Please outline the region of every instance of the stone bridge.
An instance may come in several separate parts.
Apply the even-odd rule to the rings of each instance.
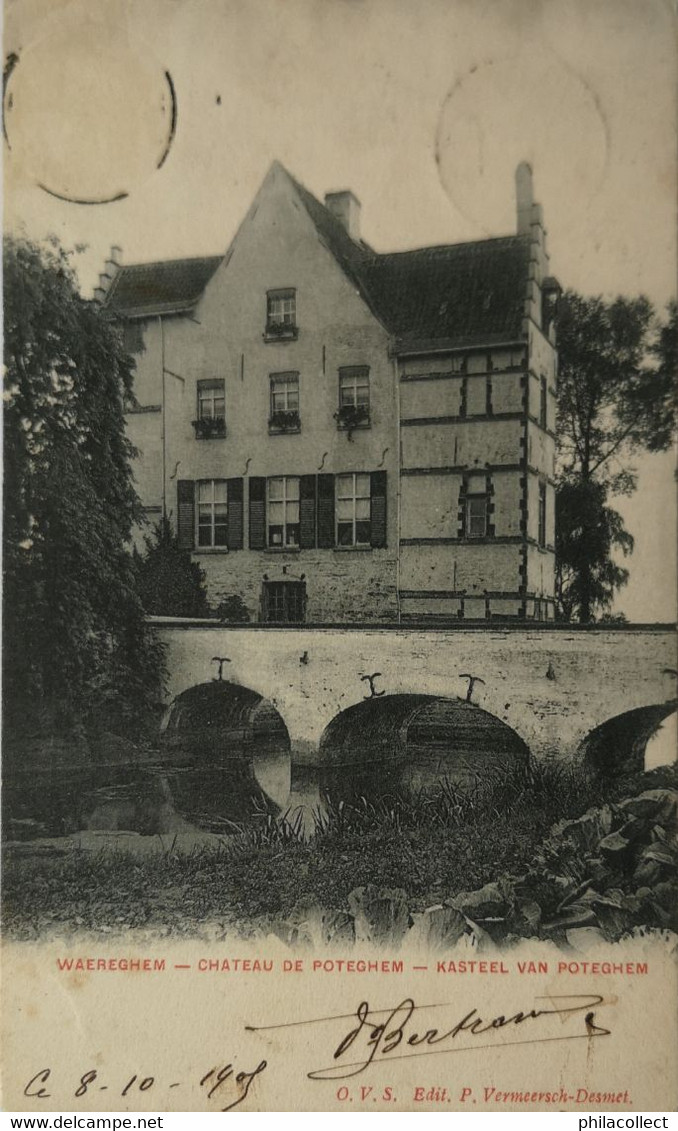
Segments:
[[[337,735],[341,751],[355,749],[367,732],[397,744],[418,711],[433,701],[454,704],[468,743],[469,723],[476,719],[479,749],[490,724],[538,758],[556,757],[569,760],[582,756],[624,760],[639,753],[661,721],[676,709],[676,633],[673,625],[575,626],[491,624],[476,626],[230,626],[209,621],[150,618],[167,649],[168,707],[187,691],[212,684],[221,675],[226,698],[231,695],[240,726],[243,722],[243,703],[273,705],[289,735],[292,766],[317,766],[328,754],[330,737]],[[256,694],[244,697],[242,688]]]

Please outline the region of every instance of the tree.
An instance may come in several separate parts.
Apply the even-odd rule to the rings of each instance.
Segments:
[[[607,489],[604,484],[589,480],[564,482],[559,485],[556,500],[556,598],[562,619],[588,621],[594,609],[607,610],[610,606],[615,592],[627,583],[629,572],[614,561],[613,552],[618,549],[626,556],[633,551],[634,539],[625,529],[620,514],[606,505]]]
[[[657,327],[651,303],[643,296],[631,299],[620,296],[610,303],[599,297],[585,298],[569,290],[562,298],[558,319],[559,378],[557,427],[559,472],[556,506],[557,524],[556,593],[560,617],[588,622],[610,608],[615,592],[628,581],[628,571],[614,562],[613,552],[631,553],[634,541],[625,529],[621,516],[608,504],[615,495],[631,494],[636,488],[636,472],[628,466],[628,455],[639,448],[662,450],[669,446],[674,429],[675,407],[675,370],[675,304],[670,307],[668,324]]]
[[[650,451],[663,451],[668,449],[673,441],[678,407],[678,305],[674,299],[667,304],[665,322],[658,325],[655,336],[649,347],[649,353],[654,365],[648,369],[642,370],[630,397],[629,412],[636,416],[637,436]]]
[[[205,575],[198,563],[192,561],[190,552],[179,548],[178,540],[166,517],[145,540],[145,555],[135,554],[139,581],[139,592],[145,612],[152,615],[186,617],[210,617],[211,611],[205,587]]]
[[[130,471],[131,447],[124,433],[123,402],[131,396],[132,366],[115,329],[104,319],[99,308],[79,295],[69,256],[55,242],[43,249],[27,241],[9,239],[4,250],[5,401],[4,422],[5,479],[4,486],[4,684],[6,721],[35,714],[46,708],[61,728],[98,721],[119,731],[138,726],[160,699],[163,674],[160,647],[146,628],[129,543],[132,525],[140,513]]]

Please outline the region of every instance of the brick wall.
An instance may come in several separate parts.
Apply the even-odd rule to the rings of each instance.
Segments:
[[[261,613],[262,587],[264,577],[271,582],[298,581],[303,573],[306,589],[306,620],[310,622],[397,620],[397,576],[395,556],[391,550],[332,550],[302,551],[298,553],[258,552],[245,551],[232,553],[196,554],[195,559],[206,572],[210,598],[215,602],[234,594],[240,596],[247,607],[252,621],[259,621]]]

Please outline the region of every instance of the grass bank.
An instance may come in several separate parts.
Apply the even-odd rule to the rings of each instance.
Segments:
[[[62,855],[5,854],[3,893],[5,933],[19,938],[36,938],[46,932],[80,930],[107,932],[146,927],[165,935],[191,935],[206,920],[247,933],[249,924],[260,916],[287,917],[301,904],[316,904],[325,909],[345,910],[350,891],[365,885],[404,890],[410,909],[415,912],[529,867],[552,826],[562,820],[576,818],[589,809],[647,789],[676,786],[676,771],[668,768],[605,785],[576,768],[550,764],[495,772],[478,779],[472,789],[463,792],[444,782],[434,796],[363,798],[329,807],[317,820],[312,836],[304,836],[298,813],[275,820],[269,814],[214,846],[197,848],[183,855],[170,845],[165,852],[144,858],[112,850],[87,854],[74,848]]]

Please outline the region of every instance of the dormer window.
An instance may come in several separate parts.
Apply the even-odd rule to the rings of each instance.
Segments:
[[[266,340],[277,340],[294,339],[297,335],[296,312],[296,290],[288,289],[273,290],[267,292],[267,315],[265,335]]]

